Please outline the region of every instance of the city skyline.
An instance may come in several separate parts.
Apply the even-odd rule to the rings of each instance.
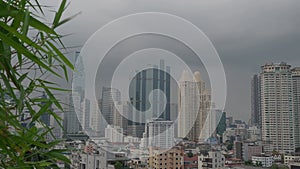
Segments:
[[[71,3],[67,14],[71,14],[82,10],[82,14],[77,17],[75,23],[72,23],[64,28],[81,35],[74,37],[69,37],[63,40],[70,46],[82,46],[91,34],[108,22],[121,16],[141,11],[150,11],[155,8],[158,11],[165,12],[181,16],[189,20],[205,32],[212,41],[216,48],[224,65],[227,78],[228,88],[228,92],[227,103],[225,109],[228,114],[238,119],[249,120],[251,115],[251,103],[249,77],[256,73],[259,65],[268,62],[279,62],[284,61],[296,66],[300,64],[298,43],[299,45],[299,39],[298,28],[300,23],[296,16],[300,15],[298,2],[292,1],[274,1],[255,2],[251,1],[237,2],[219,2],[223,5],[218,5],[218,3],[209,1],[200,1],[202,2],[189,1],[184,4],[187,8],[181,8],[182,2],[167,2],[157,7],[154,2],[143,1],[135,4],[126,1],[110,2],[101,2],[105,4],[99,4],[95,1],[91,1],[85,4],[78,2]],[[87,18],[91,15],[97,13],[103,14],[98,21],[93,21]],[[116,9],[108,11],[102,6],[114,7],[115,4],[119,4]],[[80,30],[79,31],[77,22],[82,24],[87,25],[92,25]],[[212,10],[205,10],[206,7]],[[191,61],[191,65],[196,66]],[[145,3],[150,5],[142,5]],[[175,11],[172,9],[180,9]],[[247,18],[251,18],[250,22]]]
[[[170,0],[91,0],[87,1],[53,0],[22,1],[18,0],[0,0],[0,124],[0,168],[122,169],[300,169],[300,163],[300,0],[266,0],[262,1],[244,0],[217,0],[188,0],[184,1]]]

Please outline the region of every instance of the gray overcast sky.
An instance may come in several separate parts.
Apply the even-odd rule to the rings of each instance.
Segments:
[[[210,38],[219,54],[224,66],[227,78],[227,86],[228,84],[226,110],[229,114],[247,121],[250,116],[250,82],[252,74],[260,72],[260,66],[267,62],[279,62],[284,61],[294,66],[300,66],[300,0],[214,0],[186,0],[182,1],[176,0],[91,0],[79,1],[72,1],[64,17],[69,16],[78,12],[83,12],[73,20],[58,30],[63,33],[73,33],[73,35],[64,39],[66,46],[72,46],[77,45],[82,46],[91,35],[102,26],[109,22],[122,16],[139,12],[161,12],[173,14],[185,18],[197,26]],[[56,5],[57,0],[49,2],[44,0],[46,4]]]

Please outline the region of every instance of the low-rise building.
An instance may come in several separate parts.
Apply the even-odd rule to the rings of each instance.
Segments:
[[[144,163],[142,160],[138,159],[130,159],[132,160],[128,162],[128,164],[130,168],[139,169],[147,169],[147,163]]]
[[[232,167],[241,166],[243,163],[244,162],[240,159],[234,158],[227,158],[225,161],[225,166]]]
[[[260,154],[262,155],[256,155],[252,156],[252,163],[255,165],[263,167],[271,167],[273,163],[274,160],[272,156],[267,156],[269,155]]]
[[[234,144],[234,152],[235,158],[241,159],[245,161],[249,161],[253,155],[260,154],[262,153],[262,146],[257,144],[256,142],[244,141],[236,141]]]
[[[284,164],[288,165],[292,163],[300,163],[300,153],[290,153],[292,154],[284,155]]]
[[[210,151],[206,154],[200,154],[198,157],[198,169],[221,169],[225,168],[225,158],[220,151]]]
[[[247,129],[243,128],[227,128],[225,132],[223,134],[223,143],[226,143],[226,141],[240,141],[248,139],[248,133]]]
[[[107,169],[107,166],[106,155],[105,151],[94,154],[89,154],[81,153],[80,156],[80,162],[79,169]]]
[[[248,138],[252,141],[256,141],[261,139],[261,135],[260,130],[257,126],[252,126],[247,129],[248,133]]]
[[[184,169],[198,169],[198,155],[195,155],[191,157],[185,156],[184,159]]]
[[[184,165],[184,155],[183,148],[179,146],[176,146],[170,149],[162,149],[151,147],[149,149],[149,155],[148,164],[150,168],[155,169],[166,168],[179,169],[183,169]]]
[[[290,169],[300,169],[300,163],[291,163],[289,166]]]

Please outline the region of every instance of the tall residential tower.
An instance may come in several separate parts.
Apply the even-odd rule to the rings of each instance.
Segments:
[[[264,147],[264,151],[269,153],[274,150],[280,152],[280,153],[293,152],[295,151],[295,122],[294,120],[295,116],[293,104],[293,96],[292,77],[291,66],[283,62],[278,64],[270,63],[272,64],[266,64],[261,67],[260,82],[261,83],[260,88],[261,92],[260,97],[262,121],[262,139]]]
[[[300,147],[300,67],[297,67],[292,69],[293,88],[293,96],[295,116],[295,147],[298,148]]]
[[[187,138],[190,140],[196,141],[200,139],[199,138],[210,108],[210,103],[211,101],[209,93],[205,89],[205,84],[201,77],[199,72],[195,72],[193,78],[190,77],[188,72],[184,71],[181,78],[179,82],[179,99],[178,106],[179,110],[178,125],[178,137],[183,138]]]

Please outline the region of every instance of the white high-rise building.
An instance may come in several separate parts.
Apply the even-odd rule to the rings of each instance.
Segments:
[[[99,103],[96,101],[90,101],[90,126],[92,131],[91,135],[96,136],[103,136],[103,131],[101,131],[101,114],[99,108]]]
[[[121,99],[121,94],[119,90],[114,88],[107,87],[103,87],[102,90],[102,100],[101,109],[101,113],[108,125],[113,125],[114,119],[113,114],[114,116],[114,109],[115,105],[119,103]]]
[[[113,112],[113,124],[114,126],[118,126],[122,128],[123,128],[124,133],[126,136],[128,132],[127,127],[128,129],[128,121],[129,109],[130,103],[126,101],[121,102],[121,101],[114,105]]]
[[[151,120],[148,120],[145,127],[145,132],[143,135],[143,147],[145,148],[150,147],[169,148],[173,147],[175,145],[174,132],[174,126],[172,121],[165,121],[161,119],[155,119]]]
[[[182,138],[186,137],[191,140],[199,140],[199,137],[207,116],[208,111],[210,107],[210,95],[205,89],[205,84],[201,77],[199,72],[195,72],[193,78],[190,77],[188,72],[184,71],[181,78],[179,82],[179,98],[178,109],[179,113],[178,124],[178,137]]]
[[[295,146],[296,148],[300,147],[300,67],[297,67],[292,69],[293,88],[293,96],[295,116]]]
[[[261,105],[262,127],[262,139],[264,147],[264,152],[271,152],[275,150],[282,153],[291,152],[295,152],[295,132],[294,134],[295,127],[294,120],[295,116],[293,104],[292,79],[291,66],[285,63],[276,64],[270,63],[272,64],[266,64],[261,67],[262,71],[260,75],[260,80],[261,84],[260,88],[261,92]]]
[[[108,126],[105,129],[105,137],[109,139],[107,140],[110,142],[116,143],[114,142],[124,142],[124,140],[123,129],[121,127],[117,126],[106,125]]]

